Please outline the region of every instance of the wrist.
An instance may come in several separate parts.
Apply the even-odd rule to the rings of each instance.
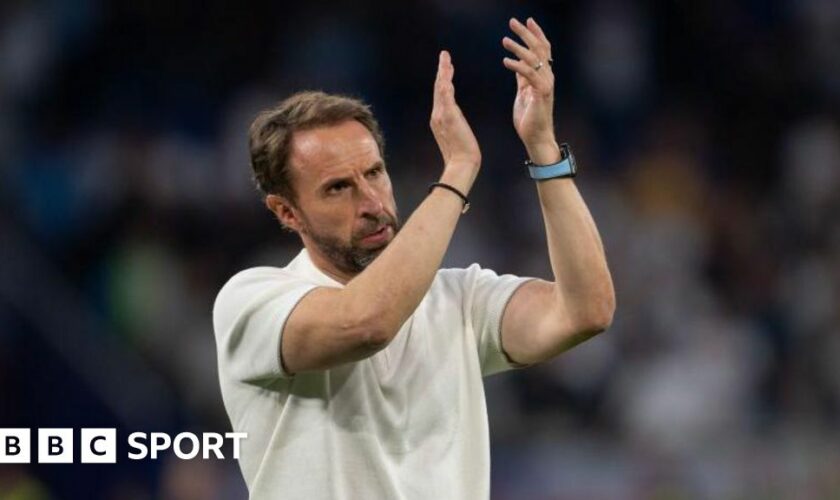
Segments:
[[[549,141],[531,144],[526,144],[526,150],[529,158],[535,165],[548,165],[553,164],[561,160],[561,150],[556,140]]]
[[[541,164],[537,164],[530,159],[525,162],[530,176],[534,180],[540,181],[557,178],[567,178],[574,177],[577,173],[577,165],[573,154],[571,148],[566,142],[559,146],[559,159],[556,161],[551,161]],[[549,156],[542,156],[541,159],[545,159]]]
[[[456,188],[466,195],[470,191],[475,179],[477,175],[478,167],[473,165],[446,164],[444,171],[439,180],[439,182],[448,184]]]
[[[470,203],[469,199],[466,194],[457,188],[449,184],[442,182],[438,182],[430,184],[429,189],[430,194],[437,188],[451,192],[461,199],[462,204],[461,213],[463,214],[467,212],[470,207]]]

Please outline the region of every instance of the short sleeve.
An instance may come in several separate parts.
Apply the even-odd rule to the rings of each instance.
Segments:
[[[504,311],[512,295],[520,286],[533,278],[521,277],[509,274],[499,275],[492,270],[482,268],[476,264],[472,264],[466,271],[468,297],[465,302],[469,308],[468,314],[475,334],[482,374],[486,376],[522,366],[512,362],[502,348],[501,333],[501,324]]]
[[[283,369],[280,356],[281,337],[286,320],[301,299],[318,285],[288,275],[279,270],[271,268],[254,268],[235,275],[220,291],[214,304],[213,317],[217,348],[220,376],[229,380],[248,383],[258,383],[272,379],[290,377]]]

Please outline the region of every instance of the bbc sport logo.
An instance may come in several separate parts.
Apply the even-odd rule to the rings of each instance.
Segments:
[[[174,437],[162,432],[133,432],[127,437],[128,452],[126,458],[132,460],[157,459],[161,452],[171,449],[177,458],[188,460],[196,458],[207,459],[225,459],[222,448],[226,440],[230,440],[232,447],[232,458],[239,459],[241,441],[247,438],[247,434],[239,432],[218,433],[208,432],[199,435],[189,432],[181,432]],[[105,464],[117,463],[117,430],[112,428],[81,428],[79,434],[80,463]],[[37,430],[37,463],[46,464],[74,463],[74,428],[42,428]],[[23,463],[32,463],[31,428],[1,428],[0,433],[0,464]]]

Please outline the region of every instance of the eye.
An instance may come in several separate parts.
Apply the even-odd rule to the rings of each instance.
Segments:
[[[345,181],[339,181],[328,186],[326,190],[328,194],[334,194],[338,193],[351,185]]]
[[[383,167],[379,166],[378,166],[374,168],[365,173],[370,178],[375,178],[381,175],[384,171]]]

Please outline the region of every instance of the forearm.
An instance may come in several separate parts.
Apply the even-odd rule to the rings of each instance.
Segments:
[[[367,344],[375,350],[387,344],[417,307],[428,290],[445,254],[464,204],[458,195],[445,189],[434,189],[415,211],[398,234],[368,268],[351,280],[343,291],[343,309],[352,318],[360,318],[370,340]],[[450,185],[464,194],[468,194],[477,175],[481,161],[481,153],[474,135],[456,102],[453,81],[454,70],[449,53],[442,50],[439,55],[437,76],[435,82],[430,127],[443,157],[445,166],[440,181]]]
[[[614,290],[599,232],[586,204],[572,179],[552,179],[538,182],[537,187],[546,230],[548,251],[558,295],[565,301],[563,310],[577,318],[573,323],[586,329],[599,329],[610,322],[615,305]],[[529,155],[536,163],[545,164],[559,161],[559,151],[555,144],[541,148],[529,148]]]
[[[455,194],[443,189],[434,189],[412,214],[398,234],[369,267],[348,283],[344,290],[343,308],[351,318],[358,318],[369,328],[373,347],[382,347],[387,344],[417,307],[429,288],[441,263],[454,231],[463,206],[462,200]],[[467,194],[472,184],[474,175],[448,172],[440,179]]]

